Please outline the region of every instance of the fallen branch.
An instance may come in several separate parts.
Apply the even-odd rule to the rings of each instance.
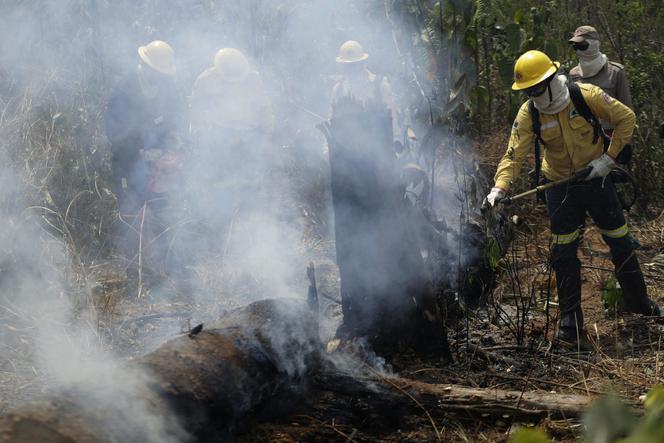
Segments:
[[[316,385],[325,390],[349,395],[370,397],[372,405],[383,410],[409,410],[425,408],[432,418],[452,413],[459,418],[467,418],[472,420],[509,419],[513,421],[523,421],[536,422],[544,418],[557,419],[578,419],[592,404],[594,397],[569,394],[557,394],[542,392],[507,390],[484,388],[474,388],[456,385],[433,384],[402,378],[390,378],[390,387],[408,394],[408,401],[401,395],[396,395],[393,390],[384,386],[384,377],[378,379],[365,377],[361,378],[337,373],[324,373],[316,376]]]

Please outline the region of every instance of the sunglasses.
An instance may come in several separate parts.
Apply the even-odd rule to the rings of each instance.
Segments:
[[[585,42],[576,42],[572,44],[572,48],[576,51],[583,51],[589,48],[589,43],[584,41]]]

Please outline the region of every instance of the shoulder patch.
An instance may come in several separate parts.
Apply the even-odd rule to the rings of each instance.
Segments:
[[[623,70],[625,69],[624,65],[621,64],[616,62],[610,61],[609,60],[609,64],[621,70]]]
[[[610,95],[605,92],[602,92],[602,97],[607,104],[609,104],[613,102],[614,100]]]

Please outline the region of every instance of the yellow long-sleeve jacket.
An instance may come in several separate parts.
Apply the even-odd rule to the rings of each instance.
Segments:
[[[540,113],[543,160],[542,161],[542,174],[550,180],[557,180],[568,177],[587,166],[589,162],[603,154],[603,141],[601,137],[593,144],[593,127],[576,111],[571,101],[566,108],[554,115]],[[607,94],[599,87],[588,84],[579,84],[583,97],[594,115],[603,121],[607,121],[615,126],[607,153],[615,158],[631,138],[635,125],[636,118],[632,110]],[[499,164],[494,178],[496,187],[508,190],[515,175],[519,173],[521,166],[528,155],[534,152],[534,136],[531,116],[526,102],[521,106],[512,128],[508,148]]]

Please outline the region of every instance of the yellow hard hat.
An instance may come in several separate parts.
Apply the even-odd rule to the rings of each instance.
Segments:
[[[161,73],[168,75],[173,75],[176,73],[175,56],[173,48],[167,43],[156,39],[145,46],[138,47],[138,53],[142,61],[152,68]]]
[[[364,50],[359,42],[353,40],[349,40],[341,45],[338,56],[336,58],[336,63],[352,63],[361,61],[365,60],[370,56]]]
[[[543,52],[535,50],[530,50],[519,57],[514,67],[514,82],[511,89],[517,91],[527,89],[538,84],[557,72],[561,63],[554,62]]]
[[[240,50],[233,48],[223,48],[217,52],[214,58],[214,71],[224,79],[231,82],[240,82],[246,78],[250,71],[249,62]]]

